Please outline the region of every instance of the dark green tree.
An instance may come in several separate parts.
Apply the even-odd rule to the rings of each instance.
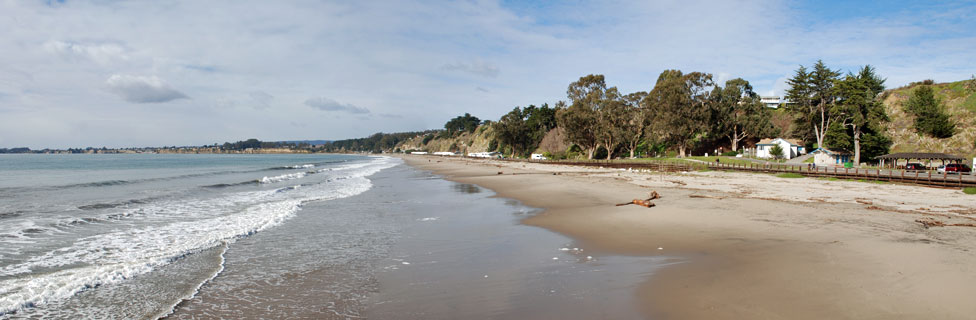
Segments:
[[[822,146],[824,142],[824,137],[833,120],[830,111],[835,102],[836,98],[833,87],[841,72],[826,67],[822,60],[818,60],[810,73],[801,65],[793,77],[786,82],[790,85],[786,95],[791,105],[789,110],[793,113],[798,124],[797,128],[807,128],[811,130],[818,146]]]
[[[624,122],[621,126],[621,142],[624,147],[629,153],[631,158],[635,158],[639,146],[644,142],[648,129],[653,118],[652,113],[648,112],[649,109],[643,103],[648,94],[647,92],[639,91],[624,96],[622,100],[623,104]]]
[[[688,150],[699,136],[707,132],[709,127],[711,92],[709,91],[714,85],[711,74],[696,72],[685,74],[677,70],[666,70],[659,76],[658,81],[649,95],[648,105],[654,107],[653,111],[660,120],[656,122],[660,131],[668,142],[678,147],[680,157],[686,156]]]
[[[907,112],[915,116],[914,128],[918,133],[928,135],[937,138],[948,138],[953,136],[955,132],[955,124],[950,120],[949,115],[944,112],[943,102],[935,96],[934,91],[931,86],[923,85],[915,89],[905,104],[905,108]]]
[[[826,132],[824,139],[824,147],[834,151],[851,152],[853,148],[853,139],[845,126],[836,122],[831,124],[831,125]]]
[[[856,74],[849,74],[842,80],[836,81],[833,92],[838,99],[830,111],[836,118],[839,123],[850,128],[853,143],[854,163],[860,165],[861,153],[861,138],[867,127],[880,128],[884,122],[889,120],[879,96],[884,89],[885,79],[880,78],[870,65],[866,65]]]
[[[556,114],[557,110],[556,108],[552,108],[547,104],[543,104],[540,108],[533,105],[526,107],[523,111],[526,115],[526,125],[529,129],[531,138],[533,142],[531,148],[534,149],[549,131],[557,126]]]
[[[771,115],[768,109],[764,106],[748,81],[739,78],[727,81],[724,88],[716,87],[718,94],[712,123],[716,126],[715,131],[719,134],[725,136],[730,140],[732,149],[737,151],[739,142],[747,138],[756,137],[761,138],[772,133],[774,128],[770,120]]]
[[[444,126],[445,130],[445,134],[449,137],[453,137],[463,132],[467,132],[470,133],[475,131],[475,130],[481,123],[480,119],[469,114],[470,113],[466,113],[462,116],[459,116],[452,119],[447,122]]]
[[[564,128],[568,142],[575,144],[587,152],[588,159],[592,159],[594,153],[601,143],[600,114],[602,108],[607,102],[607,93],[608,89],[603,75],[591,75],[582,77],[568,86],[567,93],[571,106],[557,113],[557,120],[560,126]]]
[[[519,107],[515,107],[513,110],[501,117],[499,121],[494,124],[496,137],[501,143],[510,148],[512,157],[521,156],[526,152],[532,142],[529,128],[526,124],[527,113]]]

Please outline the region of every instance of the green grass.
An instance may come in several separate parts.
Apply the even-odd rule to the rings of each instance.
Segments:
[[[976,194],[976,187],[966,187],[962,190],[965,194],[969,194],[971,195]]]
[[[781,173],[776,175],[776,176],[782,178],[803,178],[804,176],[800,174],[796,173]]]
[[[754,162],[749,161],[734,157],[718,156],[710,156],[706,157],[702,156],[692,156],[685,159],[692,159],[706,162],[714,164],[717,158],[720,162],[718,163],[726,164],[745,165],[754,164]]]

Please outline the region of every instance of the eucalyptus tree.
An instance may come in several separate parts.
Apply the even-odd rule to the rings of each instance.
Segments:
[[[659,77],[657,82],[648,97],[648,105],[652,107],[656,117],[660,117],[660,124],[665,139],[678,147],[680,157],[686,156],[688,150],[699,135],[707,132],[710,112],[710,91],[714,86],[711,74],[696,72],[685,74],[678,70],[665,70]]]
[[[739,78],[726,81],[724,89],[717,86],[716,90],[719,94],[715,109],[714,122],[717,132],[727,137],[731,143],[732,150],[737,151],[740,141],[753,137],[763,137],[773,131],[773,126],[770,120],[771,116],[769,110],[764,106],[748,81]]]
[[[625,114],[624,122],[621,126],[621,142],[624,147],[629,153],[631,158],[635,158],[637,149],[643,141],[649,131],[650,123],[653,118],[649,109],[644,102],[649,93],[643,91],[639,91],[625,95],[622,100],[624,108],[623,111]]]
[[[571,104],[568,108],[562,109],[556,113],[558,125],[565,129],[568,142],[575,144],[587,152],[588,159],[592,159],[595,151],[600,144],[600,110],[606,103],[608,89],[603,75],[591,75],[582,77],[569,85],[567,89],[567,95]]]

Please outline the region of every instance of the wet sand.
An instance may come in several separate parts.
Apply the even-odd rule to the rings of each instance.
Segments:
[[[407,164],[439,174],[450,180],[478,185],[496,191],[500,197],[515,199],[546,211],[522,220],[525,225],[542,227],[572,238],[576,244],[598,255],[647,257],[664,256],[681,258],[686,262],[669,266],[645,276],[618,274],[613,281],[635,285],[631,301],[645,318],[708,319],[915,319],[919,318],[968,319],[976,315],[976,305],[970,302],[976,294],[976,228],[962,227],[925,228],[914,220],[931,218],[950,223],[971,223],[976,207],[976,198],[956,190],[811,179],[785,179],[763,174],[709,172],[703,173],[664,174],[453,158],[405,156]],[[613,205],[643,196],[655,189],[663,196],[654,208]]]

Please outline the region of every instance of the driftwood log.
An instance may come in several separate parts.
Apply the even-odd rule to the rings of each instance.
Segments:
[[[630,202],[618,204],[615,206],[621,206],[633,204],[649,208],[656,205],[650,201],[661,198],[659,194],[655,191],[652,191],[647,199],[634,199]]]

